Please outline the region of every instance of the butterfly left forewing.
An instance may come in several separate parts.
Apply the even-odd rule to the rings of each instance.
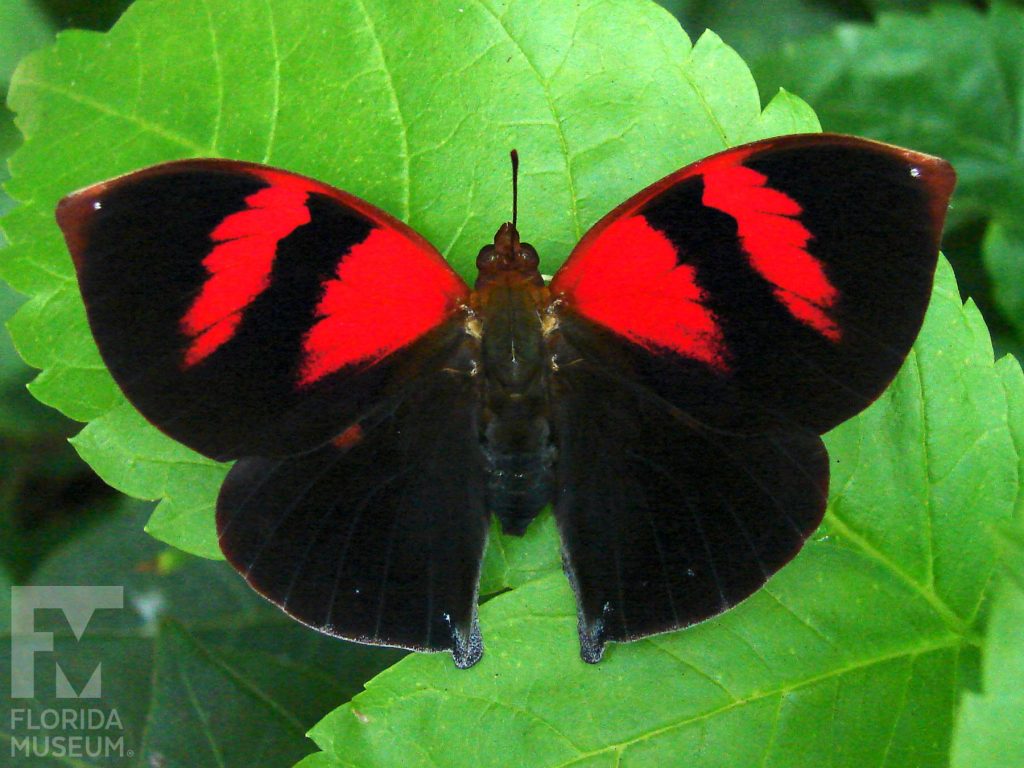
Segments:
[[[73,258],[90,325],[103,358],[127,397],[151,422],[176,439],[215,459],[252,455],[288,455],[313,448],[332,437],[395,386],[394,372],[418,339],[459,312],[469,290],[433,247],[408,227],[365,201],[306,177],[256,164],[213,159],[170,162],[103,182],[66,197],[56,213]]]

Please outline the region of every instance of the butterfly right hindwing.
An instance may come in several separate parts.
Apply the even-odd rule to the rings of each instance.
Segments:
[[[750,595],[799,551],[806,537],[817,527],[824,512],[829,478],[827,455],[820,438],[808,429],[771,431],[755,435],[730,432],[701,424],[642,387],[616,380],[598,366],[582,358],[563,339],[557,343],[560,367],[554,381],[553,426],[560,439],[554,512],[563,544],[565,567],[577,597],[582,655],[589,663],[600,660],[605,642],[631,640],[693,624],[725,610]]]

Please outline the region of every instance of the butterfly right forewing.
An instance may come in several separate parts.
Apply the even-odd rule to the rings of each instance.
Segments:
[[[908,150],[846,136],[813,134],[772,139],[729,150],[684,168],[637,194],[589,231],[550,284],[569,312],[591,320],[607,334],[597,355],[628,358],[632,375],[673,403],[709,423],[750,430],[774,423],[796,423],[824,432],[865,407],[886,387],[901,365],[921,325],[928,300],[946,208],[956,177],[947,162]],[[577,339],[576,346],[590,346],[589,339]]]

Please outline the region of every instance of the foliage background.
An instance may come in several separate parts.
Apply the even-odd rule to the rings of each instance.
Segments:
[[[33,376],[5,337],[0,351],[0,583],[126,583],[139,595],[158,595],[158,609],[100,626],[85,651],[61,636],[57,645],[68,670],[89,670],[112,654],[135,660],[131,673],[110,683],[143,761],[158,756],[167,765],[289,765],[317,747],[302,734],[400,655],[325,641],[288,623],[254,597],[222,566],[165,547],[141,532],[150,508],[116,495],[97,479],[66,442],[80,427],[35,402],[24,390]],[[957,274],[962,298],[977,301],[999,354],[1024,350],[1024,129],[1024,31],[1015,4],[779,1],[767,15],[763,3],[664,2],[694,40],[710,27],[746,59],[767,103],[781,86],[809,101],[826,129],[893,141],[947,157],[957,166],[961,178],[944,245]],[[935,745],[928,727],[904,740],[920,749],[871,757],[838,754],[836,763],[858,765],[1011,765],[1002,751],[1021,708],[1024,655],[1014,631],[1024,620],[1024,559],[1019,532],[1002,535],[1009,576],[987,595],[993,621],[958,628],[971,637],[953,685],[944,676],[939,632],[931,675],[920,678],[946,697],[963,697],[958,735]],[[435,659],[413,659],[376,681],[367,695],[317,726],[318,752],[307,765],[381,764],[380,743],[352,747],[369,712],[397,731],[395,761],[431,764],[446,742],[463,744],[437,721],[468,729],[493,691],[462,690],[467,680],[440,674]],[[0,86],[6,88],[17,61],[31,49],[47,44],[60,27],[107,29],[130,2],[0,0]],[[842,728],[870,728],[871,702],[842,702],[810,699],[799,705],[832,713],[833,735],[822,742],[776,747],[749,757],[766,763],[799,765],[796,755],[858,740]],[[550,564],[527,545],[519,552],[501,552],[492,589],[528,582]],[[747,759],[722,746],[724,736],[751,732],[757,721],[745,720],[734,730],[698,731],[685,748],[709,766]],[[556,610],[560,583],[541,579],[525,597],[535,615]],[[983,326],[947,301],[946,323],[961,328],[964,339],[984,336]],[[652,688],[679,671],[677,666],[616,671]],[[623,751],[579,749],[578,764],[612,765],[623,759]],[[20,143],[8,116],[0,121],[0,153],[7,155]],[[435,681],[418,694],[423,704],[405,708],[407,694],[397,693],[417,678]],[[509,749],[533,748],[554,755],[550,739],[523,740],[520,729]],[[2,286],[0,314],[12,315],[22,298]],[[976,350],[951,363],[969,370],[975,357],[984,366],[984,340]],[[84,436],[76,447],[84,454],[97,447]],[[795,575],[774,594],[784,601]],[[555,718],[568,718],[572,702],[564,702]],[[203,706],[183,706],[199,690]],[[984,631],[987,662],[977,659]],[[461,705],[442,694],[459,688]],[[501,754],[475,758],[501,765]],[[1013,371],[1004,365],[998,374],[1008,381]],[[0,741],[11,736],[0,719]],[[531,652],[523,647],[520,662],[527,665]],[[574,685],[569,674],[554,686]],[[933,716],[952,708],[943,700]],[[1,211],[13,203],[0,197]]]

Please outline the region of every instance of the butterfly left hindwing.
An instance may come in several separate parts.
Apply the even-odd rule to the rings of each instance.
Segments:
[[[481,657],[482,645],[477,619],[477,588],[488,529],[483,465],[478,447],[479,409],[474,376],[475,342],[451,322],[431,334],[423,346],[442,364],[405,371],[416,387],[394,405],[373,410],[334,440],[310,453],[284,458],[243,458],[230,470],[217,503],[218,537],[224,554],[252,587],[304,623],[341,638],[424,651],[451,651],[458,667],[469,667]]]

